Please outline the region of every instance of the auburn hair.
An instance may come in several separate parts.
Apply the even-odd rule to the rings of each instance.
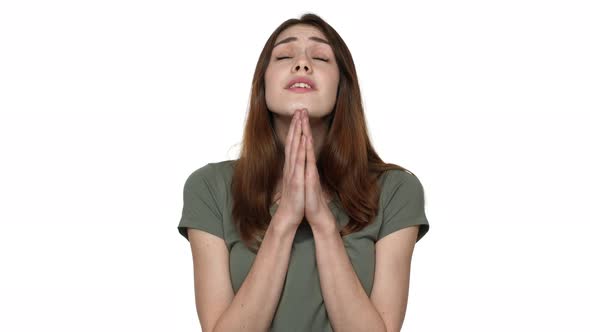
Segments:
[[[352,56],[347,46],[338,33],[318,15],[306,13],[299,19],[288,19],[278,26],[265,43],[257,63],[252,82],[248,112],[239,157],[233,164],[234,170],[231,187],[233,201],[232,218],[241,239],[251,252],[257,253],[265,233],[271,221],[270,209],[274,189],[281,177],[285,158],[283,145],[276,135],[273,127],[272,116],[266,105],[264,77],[277,36],[288,27],[298,24],[313,26],[322,31],[330,43],[339,69],[340,79],[334,109],[328,117],[329,127],[323,146],[317,159],[317,165],[322,188],[332,196],[336,195],[349,218],[349,222],[340,232],[341,237],[361,230],[373,221],[378,212],[380,192],[378,177],[386,170],[401,170],[412,173],[399,165],[383,162],[373,148],[368,135],[357,76]]]

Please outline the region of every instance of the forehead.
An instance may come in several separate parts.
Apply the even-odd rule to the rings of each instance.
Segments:
[[[291,26],[284,30],[278,35],[277,40],[290,36],[306,36],[304,37],[311,36],[317,36],[325,39],[325,36],[320,29],[310,25],[298,24]]]
[[[296,44],[301,45],[317,46],[323,48],[331,48],[327,39],[320,29],[312,26],[299,24],[290,27],[282,31],[277,37],[273,48],[279,48],[288,47]]]

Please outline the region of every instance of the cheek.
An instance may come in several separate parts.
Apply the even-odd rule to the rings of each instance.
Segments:
[[[277,79],[272,70],[267,70],[266,74],[265,75],[265,82],[267,87],[270,88],[275,86],[278,84]]]
[[[338,89],[339,81],[338,82],[338,77],[333,77],[325,83],[327,88],[326,91],[327,92],[331,94],[335,94]]]
[[[337,72],[336,70],[333,81],[333,87],[334,91],[337,91],[338,89],[340,79],[338,70]]]
[[[268,79],[265,79],[265,90],[268,92],[272,92],[276,90],[276,87],[277,83],[272,77],[268,77]]]
[[[266,98],[270,98],[272,99],[277,98],[281,91],[280,86],[279,88],[279,83],[274,81],[272,79],[265,81],[265,92]]]

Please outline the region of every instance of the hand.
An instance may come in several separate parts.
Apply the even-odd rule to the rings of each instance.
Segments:
[[[303,136],[306,136],[305,145],[306,156],[305,173],[305,200],[304,215],[313,230],[328,230],[335,225],[335,219],[327,203],[325,202],[317,168],[314,147],[314,143],[308,116],[306,108],[302,114]]]
[[[291,122],[285,142],[285,157],[282,180],[281,197],[279,206],[274,214],[282,217],[276,220],[281,220],[278,226],[284,229],[297,229],[304,216],[305,199],[304,174],[306,149],[306,145],[304,141],[305,136],[301,135],[302,131],[302,127],[299,112],[296,110]]]

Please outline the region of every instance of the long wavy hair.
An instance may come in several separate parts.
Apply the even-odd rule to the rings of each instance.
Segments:
[[[340,232],[341,237],[361,230],[373,221],[378,212],[380,191],[378,178],[384,171],[394,169],[414,174],[399,165],[382,162],[372,146],[367,132],[359,85],[353,59],[345,43],[334,29],[320,17],[311,13],[305,13],[298,19],[287,19],[270,35],[259,57],[254,74],[251,89],[249,110],[246,121],[239,158],[233,164],[234,170],[231,188],[233,200],[232,218],[241,239],[251,252],[257,253],[265,233],[271,221],[270,208],[277,183],[280,179],[285,158],[283,145],[275,133],[272,121],[272,114],[266,106],[264,77],[277,36],[285,29],[296,24],[303,24],[315,27],[322,31],[331,44],[340,73],[340,78],[334,110],[328,116],[329,130],[317,160],[318,171],[322,188],[334,197],[335,194],[349,217],[349,222]]]

